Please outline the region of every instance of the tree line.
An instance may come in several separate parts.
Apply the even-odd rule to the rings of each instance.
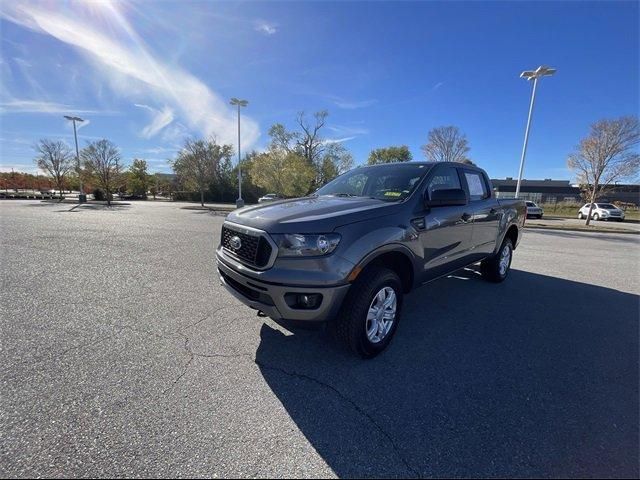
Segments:
[[[188,138],[174,159],[168,160],[175,176],[163,174],[149,175],[147,161],[135,158],[131,165],[125,168],[118,148],[113,142],[103,139],[88,143],[80,153],[81,167],[77,168],[75,155],[63,141],[41,139],[35,147],[37,154],[34,160],[39,169],[49,174],[50,181],[60,192],[72,185],[77,188],[81,179],[86,191],[93,189],[109,201],[113,193],[143,196],[160,193],[170,194],[177,200],[228,202],[235,200],[238,188],[238,165],[233,165],[234,146],[218,144],[215,138],[200,139]],[[290,130],[278,122],[268,130],[269,142],[265,151],[247,153],[241,163],[243,195],[249,203],[265,193],[275,193],[289,198],[308,195],[337,176],[353,168],[354,158],[341,142],[327,139],[323,134],[329,112],[322,110],[308,117],[303,111],[296,116],[294,129]],[[588,136],[581,140],[575,151],[568,156],[567,165],[577,176],[592,203],[608,185],[628,179],[637,180],[640,158],[635,149],[640,140],[640,130],[637,116],[628,116],[594,123]],[[429,131],[422,152],[427,160],[436,162],[447,161],[475,165],[469,156],[470,144],[465,134],[456,126],[440,126]],[[412,153],[406,145],[373,149],[368,155],[367,165],[412,161]]]

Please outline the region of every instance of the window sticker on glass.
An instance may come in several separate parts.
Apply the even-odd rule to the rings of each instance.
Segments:
[[[468,185],[470,198],[471,201],[480,200],[486,197],[484,185],[482,179],[480,175],[476,173],[471,173],[465,172],[465,177]]]

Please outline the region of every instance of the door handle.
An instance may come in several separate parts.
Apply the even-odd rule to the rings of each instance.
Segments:
[[[464,222],[468,222],[471,218],[471,215],[465,212],[465,213],[462,214],[461,218]]]

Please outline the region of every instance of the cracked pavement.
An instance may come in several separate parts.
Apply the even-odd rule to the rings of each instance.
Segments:
[[[633,236],[529,231],[515,254],[511,277],[501,286],[482,282],[472,269],[437,281],[406,298],[402,323],[390,350],[372,361],[361,361],[338,347],[325,331],[288,330],[238,303],[217,284],[214,255],[223,218],[205,211],[182,209],[180,204],[142,202],[115,209],[76,209],[69,213],[53,203],[0,201],[2,296],[0,301],[1,345],[0,475],[6,477],[459,477],[479,476],[588,477],[638,477],[638,394],[639,240]]]

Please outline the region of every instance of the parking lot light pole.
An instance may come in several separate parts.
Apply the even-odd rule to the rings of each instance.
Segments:
[[[244,206],[244,201],[242,198],[242,192],[241,187],[242,183],[241,164],[241,155],[240,132],[240,108],[248,106],[248,101],[239,99],[234,97],[230,100],[230,104],[238,107],[238,167],[238,187],[239,195],[236,201],[236,207],[240,208]]]
[[[538,79],[547,76],[551,76],[556,72],[555,68],[544,66],[540,66],[534,71],[525,71],[521,73],[520,77],[529,80],[533,80],[532,91],[527,123],[525,133],[524,143],[521,158],[515,196],[515,199],[519,197],[522,178],[530,128],[536,92],[537,83]]]
[[[80,166],[79,153],[77,137],[76,122],[83,122],[84,120],[78,117],[67,116],[63,116],[68,120],[72,121],[73,125],[74,133],[75,144],[77,165],[77,169],[78,177],[80,185],[79,186],[79,190],[80,190],[78,199],[79,203],[83,203],[85,200],[82,183]]]

